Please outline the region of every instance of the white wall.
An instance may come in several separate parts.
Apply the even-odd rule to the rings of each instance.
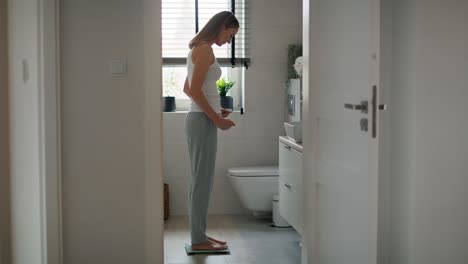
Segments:
[[[394,86],[392,112],[393,155],[392,174],[392,240],[391,263],[429,264],[434,263],[468,263],[468,258],[468,154],[468,118],[467,90],[468,49],[467,18],[468,2],[456,0],[442,1],[400,1],[394,1],[393,32]]]
[[[10,263],[10,192],[9,151],[9,110],[8,79],[7,26],[7,0],[0,0],[0,264],[5,264]]]
[[[287,52],[288,44],[302,43],[302,1],[277,0],[273,1],[263,0],[259,1],[250,1],[250,43],[251,65],[246,72],[245,89],[245,114],[233,113],[230,118],[235,122],[236,126],[227,131],[218,131],[218,150],[214,186],[209,210],[209,214],[247,214],[226,178],[226,168],[237,166],[266,165],[277,165],[278,161],[277,145],[279,136],[284,134],[283,122],[286,117],[284,83],[287,77]],[[171,195],[170,199],[171,214],[178,215],[187,215],[187,197],[190,173],[188,152],[184,132],[184,125],[185,113],[164,113],[164,174],[165,180],[169,185]]]
[[[63,196],[64,262],[68,264],[79,263],[143,263],[145,255],[145,213],[145,132],[144,45],[144,2],[133,0],[111,0],[105,1],[83,0],[79,1],[63,0],[61,4],[62,121],[63,161]],[[109,60],[124,57],[128,63],[128,75],[124,77],[111,77],[109,73]],[[152,225],[158,225],[156,220]]]
[[[12,225],[12,244],[13,250],[12,255],[14,263],[41,263],[42,254],[40,245],[42,240],[41,227],[42,218],[40,213],[41,203],[40,190],[41,186],[40,177],[40,154],[39,137],[40,133],[39,114],[39,66],[38,12],[38,6],[37,1],[31,0],[16,1],[8,1],[9,60],[10,72],[9,78],[10,82],[10,112],[11,172]],[[28,62],[28,80],[23,80],[22,61]]]

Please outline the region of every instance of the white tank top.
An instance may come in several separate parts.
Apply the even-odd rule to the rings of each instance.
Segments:
[[[222,72],[220,67],[215,57],[214,63],[208,68],[204,82],[202,86],[202,90],[209,104],[217,114],[220,112],[220,100],[219,95],[217,89],[216,82],[221,76]],[[187,73],[189,85],[191,84],[193,74],[194,66],[192,59],[192,51],[191,49],[187,57]],[[196,102],[191,99],[189,111],[192,112],[203,112],[200,107],[196,103]]]

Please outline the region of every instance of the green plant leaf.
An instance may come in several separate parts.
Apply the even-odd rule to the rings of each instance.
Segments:
[[[220,78],[220,79],[216,81],[217,88],[220,96],[226,96],[227,92],[232,88],[235,83],[236,82],[232,81],[227,77],[226,79],[223,77]]]
[[[297,57],[302,56],[302,44],[292,44],[288,45],[288,66],[287,70],[288,70],[287,74],[287,78],[289,79],[293,79],[298,78],[297,72],[295,70],[293,66]]]

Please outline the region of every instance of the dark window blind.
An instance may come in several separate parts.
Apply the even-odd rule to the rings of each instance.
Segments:
[[[233,12],[239,21],[240,25],[240,29],[230,44],[227,44],[220,47],[213,45],[213,49],[219,63],[224,66],[241,67],[241,66],[248,67],[249,62],[248,45],[249,30],[248,25],[247,11],[248,9],[244,0],[162,0],[162,52],[164,65],[185,65],[186,61],[186,57],[189,51],[188,44],[195,35],[197,30],[201,30],[211,17],[218,12],[228,10]]]

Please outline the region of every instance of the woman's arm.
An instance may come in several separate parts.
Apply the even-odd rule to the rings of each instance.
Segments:
[[[191,97],[190,94],[190,90],[188,80],[188,78],[186,78],[184,85],[184,86],[183,90],[185,94],[189,97]]]
[[[194,68],[191,83],[189,87],[189,95],[207,116],[216,124],[218,124],[222,118],[217,114],[209,104],[202,90],[202,86],[204,82],[209,68],[214,61],[212,49],[209,45],[201,45],[201,46],[194,48],[197,49],[192,52],[192,57]]]
[[[189,87],[188,76],[185,81],[183,90],[186,95],[190,98],[190,89]],[[221,117],[224,118],[228,117],[229,115],[232,111],[225,109],[221,108]]]

